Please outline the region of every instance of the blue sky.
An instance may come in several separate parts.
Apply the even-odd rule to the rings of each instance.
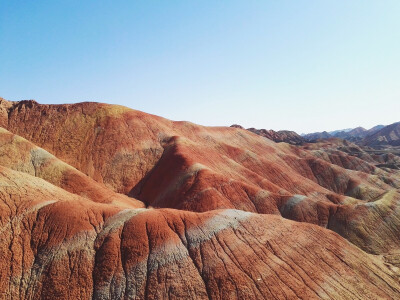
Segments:
[[[400,0],[356,1],[98,1],[34,1],[0,0],[0,96],[10,100],[35,99],[40,103],[68,103],[86,101],[95,101],[119,104],[176,120],[187,120],[204,125],[217,125],[228,126],[234,123],[249,127],[295,130],[299,133],[360,126],[368,127],[400,121]]]

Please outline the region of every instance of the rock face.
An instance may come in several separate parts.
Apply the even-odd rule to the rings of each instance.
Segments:
[[[69,105],[41,105],[33,101],[9,102],[3,99],[0,103],[0,229],[0,299],[304,299],[398,299],[400,295],[399,271],[400,251],[400,173],[397,169],[382,167],[382,163],[396,163],[396,156],[366,152],[357,145],[339,139],[335,139],[297,146],[276,142],[240,128],[205,127],[187,122],[175,122],[124,107],[95,103],[84,103]]]

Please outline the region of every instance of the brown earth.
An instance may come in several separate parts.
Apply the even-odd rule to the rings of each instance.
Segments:
[[[400,174],[397,170],[381,167],[382,161],[389,158],[371,154],[351,143],[336,139],[298,146],[274,142],[244,129],[223,127],[205,127],[187,122],[176,122],[123,107],[96,103],[84,103],[68,105],[41,105],[34,101],[11,102],[0,99],[0,213],[1,232],[0,299],[199,299],[271,299],[398,299],[400,295],[399,271],[397,267],[400,260]]]

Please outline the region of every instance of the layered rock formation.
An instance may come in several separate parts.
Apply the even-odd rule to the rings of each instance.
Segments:
[[[313,141],[321,139],[327,139],[333,137],[332,135],[325,131],[321,132],[319,132],[311,133],[303,135],[303,138],[307,140],[308,141]]]
[[[262,129],[250,128],[247,129],[247,130],[269,139],[278,143],[283,142],[295,145],[300,145],[306,142],[306,140],[295,132],[294,131],[282,130],[278,131]],[[230,127],[244,129],[242,126],[236,124],[232,125]]]
[[[383,128],[371,135],[366,138],[363,142],[364,145],[372,146],[385,145],[400,146],[400,122],[398,122],[387,126]]]
[[[335,138],[339,138],[354,142],[360,145],[365,146],[377,147],[382,146],[400,146],[400,122],[398,122],[387,126],[381,125],[374,126],[368,130],[364,129],[366,128],[358,127],[353,129],[339,130],[333,131],[328,133],[327,131],[307,134],[302,135],[302,139],[303,138],[308,141],[315,141],[323,139]]]
[[[370,131],[362,127],[357,127],[349,131],[340,131],[333,135],[334,137],[343,139],[348,140],[353,142],[357,142],[360,141],[371,133]],[[373,127],[371,130],[375,130]]]
[[[365,152],[356,145],[338,140],[296,146],[285,143],[277,143],[242,128],[205,127],[187,122],[175,122],[124,107],[93,103],[66,105],[41,105],[33,101],[10,102],[0,99],[0,214],[1,229],[0,298],[9,299],[256,299],[268,298],[283,299],[397,299],[400,295],[398,262],[400,258],[400,173],[394,169],[381,167],[383,157]]]

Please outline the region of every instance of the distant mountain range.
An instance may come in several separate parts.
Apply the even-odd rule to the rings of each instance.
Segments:
[[[370,135],[369,135],[363,140],[363,144],[366,145],[372,146],[385,145],[400,146],[400,122],[398,122],[384,127]]]
[[[303,134],[302,137],[303,137],[307,140],[314,140],[334,137],[349,140],[355,142],[360,141],[360,140],[377,132],[385,127],[384,125],[377,125],[368,130],[362,127],[351,128],[349,129],[337,130],[329,132],[323,131],[325,132],[318,132],[307,134]]]
[[[284,130],[278,131],[263,129],[248,128],[247,130],[277,142],[284,142],[296,145],[300,145],[307,142],[316,142],[314,141],[334,138],[338,138],[350,141],[363,146],[370,146],[374,147],[381,146],[400,146],[400,122],[399,122],[386,126],[384,125],[377,125],[369,129],[361,127],[343,129],[339,130],[318,132],[300,135],[293,131]],[[234,124],[230,127],[242,128],[242,126]]]
[[[301,135],[307,141],[315,141],[320,139],[335,138],[339,138],[353,142],[361,145],[368,146],[378,146],[383,145],[400,146],[400,122],[398,122],[387,126],[381,125],[374,126],[368,130],[362,127],[358,127],[351,129],[338,130],[330,132],[319,132]]]
[[[344,129],[332,131],[328,132],[329,134],[334,135],[338,133],[343,131],[346,132],[353,130],[353,128],[346,128],[348,129]],[[304,135],[306,134],[301,134]]]

